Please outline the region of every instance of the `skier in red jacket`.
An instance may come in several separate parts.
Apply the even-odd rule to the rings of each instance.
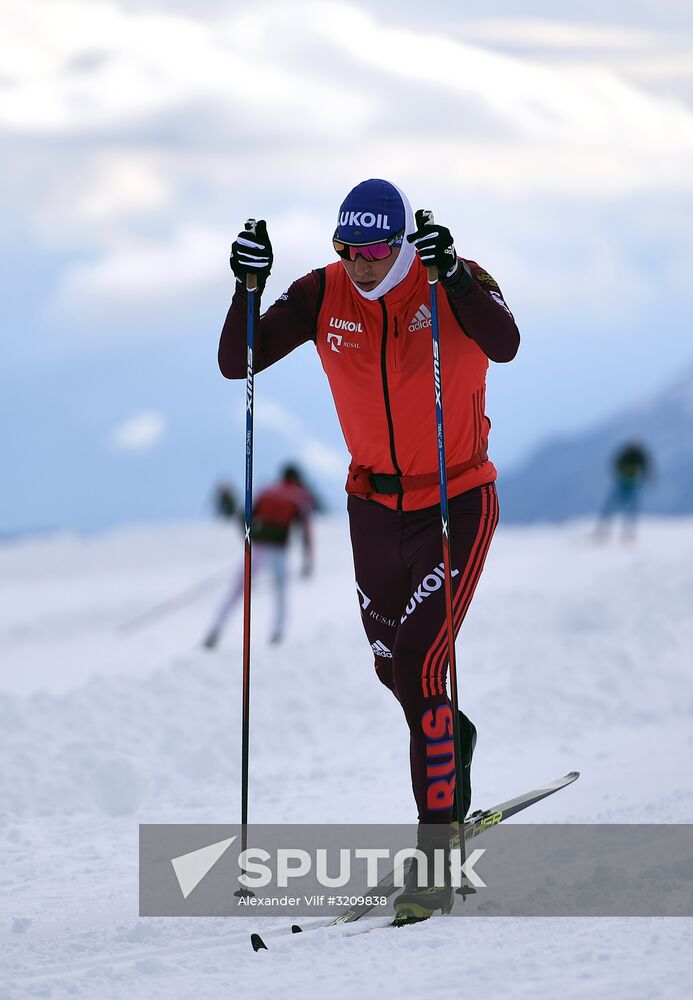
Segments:
[[[497,283],[480,265],[458,256],[449,229],[432,223],[417,224],[406,196],[391,182],[372,178],[354,187],[341,205],[333,241],[338,260],[299,279],[260,317],[256,320],[254,371],[264,370],[304,342],[313,341],[329,381],[344,436],[352,458],[346,485],[357,591],[363,626],[373,653],[377,676],[400,702],[409,728],[411,777],[420,822],[419,847],[427,853],[448,843],[455,795],[462,794],[465,813],[471,797],[469,769],[477,731],[461,712],[464,771],[456,792],[451,707],[447,691],[446,621],[428,282],[421,256],[437,265],[440,278],[439,315],[446,436],[455,629],[460,629],[478,582],[498,518],[495,468],[486,455],[490,423],[484,412],[487,361],[510,362],[518,350],[519,333]],[[224,376],[238,379],[246,376],[245,322],[247,303],[244,284],[247,273],[256,273],[261,293],[274,258],[265,222],[260,221],[254,233],[240,232],[232,247],[231,266],[238,283],[221,335],[219,363]],[[452,904],[448,876],[445,885],[420,888],[408,881],[398,901],[423,918]]]
[[[268,569],[273,579],[274,591],[274,609],[270,642],[274,644],[280,643],[284,635],[286,620],[287,564],[289,539],[292,525],[301,524],[303,539],[303,555],[302,576],[309,576],[312,572],[313,554],[311,516],[315,506],[314,498],[304,484],[298,468],[288,464],[282,471],[280,480],[261,491],[253,506],[251,527],[254,549],[254,569],[256,574]],[[210,650],[216,647],[229,616],[243,596],[244,574],[241,568],[215,617],[214,622],[203,643]]]

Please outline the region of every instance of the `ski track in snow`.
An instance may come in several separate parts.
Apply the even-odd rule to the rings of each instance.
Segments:
[[[221,647],[211,655],[197,647],[225,585],[212,582],[193,603],[132,633],[119,633],[118,625],[240,560],[240,540],[231,528],[197,524],[125,529],[90,540],[63,536],[0,546],[0,729],[4,735],[0,765],[0,1000],[30,997],[144,998],[257,996],[361,998],[419,995],[452,998],[474,990],[520,998],[648,998],[679,996],[693,969],[693,922],[688,919],[448,918],[394,931],[381,929],[382,919],[291,936],[288,918],[144,919],[137,916],[137,830],[139,822],[237,822],[239,809],[241,615],[237,612]],[[693,520],[651,520],[644,523],[637,546],[592,544],[588,525],[500,529],[458,645],[462,703],[479,728],[472,807],[484,807],[577,767],[580,781],[532,809],[532,822],[565,822],[693,822],[693,694],[689,659],[693,642]],[[317,524],[317,576],[292,586],[289,636],[283,647],[268,646],[270,588],[259,580],[254,603],[250,814],[254,822],[407,822],[413,819],[408,773],[408,740],[399,707],[374,677],[371,652],[361,630],[345,521],[333,517]],[[257,927],[272,950],[253,954],[248,935]]]

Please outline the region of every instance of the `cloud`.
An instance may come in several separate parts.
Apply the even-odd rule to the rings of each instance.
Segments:
[[[653,94],[621,67],[653,65],[687,44],[685,38],[615,25],[520,19],[452,19],[448,32],[413,7],[386,18],[360,2],[256,2],[250,11],[238,5],[144,9],[101,0],[34,0],[3,15],[9,57],[0,99],[0,128],[8,152],[0,163],[9,212],[33,223],[42,246],[60,255],[53,307],[43,310],[50,320],[69,320],[71,337],[110,335],[115,327],[139,335],[170,330],[171,311],[195,311],[225,300],[232,287],[227,264],[229,244],[245,216],[267,217],[276,252],[267,302],[300,273],[332,259],[329,239],[338,203],[354,182],[366,176],[391,176],[417,204],[429,206],[454,225],[460,252],[475,256],[519,287],[530,316],[569,298],[571,287],[590,287],[578,308],[597,316],[632,310],[646,282],[629,243],[632,226],[615,229],[607,223],[610,204],[658,199],[658,211],[693,194],[693,110],[669,93]],[[684,274],[690,254],[673,234],[671,274]],[[536,49],[508,54],[497,46],[512,37]],[[608,287],[609,272],[625,291],[619,302]],[[560,249],[566,240],[574,246],[568,267]]]
[[[528,18],[489,18],[469,20],[465,25],[464,32],[466,37],[485,42],[518,44],[551,49],[628,50],[647,48],[661,43],[661,36],[651,31],[629,27],[619,24],[595,24],[526,17]]]
[[[381,20],[364,6],[345,2],[254,3],[252,12],[224,11],[206,18],[163,10],[131,11],[102,0],[34,0],[5,16],[6,84],[0,91],[0,126],[10,135],[80,138],[80,155],[85,141],[105,143],[126,128],[135,142],[141,128],[174,170],[200,141],[213,155],[197,160],[197,184],[220,179],[211,162],[223,158],[229,184],[239,177],[249,190],[273,171],[273,186],[315,182],[319,188],[347,165],[353,175],[355,150],[359,161],[377,159],[383,172],[429,173],[433,162],[439,178],[489,190],[545,190],[602,197],[640,187],[693,186],[693,112],[680,101],[650,92],[620,76],[601,58],[600,27],[548,21],[473,22],[468,30],[458,24],[458,37],[440,32],[435,22]],[[524,35],[554,46],[573,41],[594,57],[580,62],[555,62],[552,53],[506,54],[492,49],[494,35]],[[607,27],[601,40],[625,46],[647,42],[647,34]]]
[[[347,49],[354,58],[389,74],[437,87],[443,93],[455,92],[462,98],[473,102],[480,113],[491,110],[514,136],[523,136],[527,142],[565,144],[611,150],[614,155],[649,149],[652,142],[662,143],[671,152],[693,151],[693,113],[684,106],[652,96],[621,80],[607,69],[599,67],[563,67],[493,52],[430,32],[423,43],[420,34],[408,28],[380,26],[375,32],[366,13],[353,11],[349,30],[335,18],[329,26],[332,40]],[[424,43],[427,58],[419,58]]]
[[[189,15],[160,11],[128,11],[106,0],[36,0],[5,12],[4,39],[8,56],[3,68],[8,85],[0,90],[0,121],[8,128],[26,132],[67,133],[107,128],[160,115],[174,108],[194,106],[198,101],[217,101],[220,107],[232,100],[236,117],[250,124],[260,114],[269,113],[276,123],[285,110],[301,105],[302,115],[292,124],[321,125],[325,132],[336,131],[335,115],[343,125],[353,125],[367,110],[367,104],[354,99],[338,78],[324,81],[318,100],[309,90],[310,72],[295,73],[291,59],[272,57],[285,46],[284,29],[294,34],[304,15],[316,15],[320,6],[300,3],[296,12],[285,5],[261,4],[251,13],[228,13],[208,23]],[[326,101],[332,104],[333,116],[321,117]]]
[[[277,432],[288,441],[300,460],[313,472],[318,472],[329,479],[342,481],[349,460],[344,450],[331,447],[308,431],[299,417],[277,401],[264,395],[256,403],[254,417],[256,424]]]
[[[651,293],[632,264],[609,239],[595,235],[582,237],[575,244],[552,256],[550,250],[534,247],[524,254],[502,246],[494,256],[493,275],[502,275],[503,289],[511,308],[522,328],[524,320],[531,329],[539,325],[544,339],[551,341],[562,334],[562,328],[569,316],[570,323],[584,323],[583,337],[585,342],[602,337],[604,324],[617,326],[636,321]]]
[[[60,292],[61,305],[71,311],[89,315],[106,309],[117,320],[125,314],[135,315],[144,306],[171,308],[194,293],[206,290],[228,275],[223,261],[228,254],[228,233],[204,227],[185,227],[168,240],[143,239],[136,237],[122,240],[102,257],[76,265],[66,272]]]
[[[86,223],[105,223],[133,215],[161,210],[170,204],[170,184],[152,155],[116,151],[110,154],[98,154],[83,173],[71,207]]]
[[[181,303],[218,291],[225,298],[231,295],[234,283],[228,264],[230,246],[235,234],[234,227],[185,226],[166,238],[116,237],[112,245],[96,258],[74,264],[63,273],[58,294],[58,309],[85,322],[92,333],[99,330],[106,335],[115,323],[122,337],[124,320],[132,324],[138,335],[148,326],[139,322],[146,316],[161,316],[177,309]],[[331,252],[331,237],[334,212],[324,215],[296,209],[272,217],[270,229],[277,260],[272,280],[275,290],[283,280],[287,284],[315,265],[315,257]],[[241,228],[241,217],[235,219],[235,226]],[[94,326],[94,317],[101,319],[98,328]]]
[[[154,411],[147,411],[138,414],[117,426],[112,432],[110,438],[112,446],[119,451],[140,452],[150,450],[158,444],[166,430],[166,421],[162,414]]]

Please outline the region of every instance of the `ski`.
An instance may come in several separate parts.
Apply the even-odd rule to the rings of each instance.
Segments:
[[[466,843],[488,830],[574,782],[579,776],[579,772],[571,771],[562,777],[536,789],[517,796],[490,808],[473,812],[465,819],[464,838]],[[375,904],[363,904],[343,911],[326,922],[310,925],[307,930],[317,929],[357,921],[374,909]],[[390,870],[372,890],[372,895],[391,896],[401,887],[394,884],[394,870]],[[251,944],[254,951],[267,949],[267,945],[258,933],[252,933]],[[303,928],[298,924],[293,924],[291,930],[294,934],[303,932]],[[459,847],[459,833],[453,837],[451,847]]]

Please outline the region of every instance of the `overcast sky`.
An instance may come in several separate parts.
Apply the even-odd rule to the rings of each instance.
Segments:
[[[657,390],[693,360],[690,332],[693,254],[693,26],[689,3],[522,3],[461,3],[147,2],[84,0],[0,1],[0,102],[2,213],[3,366],[0,411],[6,436],[2,459],[14,483],[0,501],[0,531],[38,523],[95,526],[127,518],[200,514],[208,481],[221,473],[242,481],[242,387],[225,383],[215,368],[216,341],[233,286],[227,263],[230,241],[246,216],[266,217],[275,248],[276,267],[265,296],[267,304],[295,277],[332,259],[330,240],[339,203],[351,186],[368,176],[386,176],[453,230],[459,252],[482,263],[500,282],[524,336],[521,353],[511,366],[491,367],[489,399],[493,456],[508,469],[548,434],[574,430]],[[309,346],[258,382],[258,476],[267,478],[285,455],[308,462],[323,490],[338,497],[346,460],[324,379]]]

